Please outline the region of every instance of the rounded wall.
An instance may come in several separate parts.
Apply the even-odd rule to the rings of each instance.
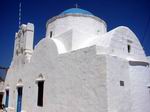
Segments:
[[[79,14],[68,14],[66,15],[60,15],[53,18],[49,20],[48,21],[46,27],[47,25],[46,37],[51,37],[51,33],[50,35],[51,31],[52,33],[54,35],[52,36],[61,34],[71,29],[75,30],[79,30],[80,32],[84,32],[91,35],[91,34],[96,35],[98,35],[106,33],[107,28],[106,27],[106,23],[104,21],[97,17],[89,15]]]
[[[140,60],[147,61],[146,58],[144,51],[141,44],[140,43],[140,42],[135,34],[127,27],[123,26],[120,26],[111,31],[111,40],[109,44],[110,44],[110,49],[109,49],[111,54],[116,55],[122,58],[125,58],[129,60]]]

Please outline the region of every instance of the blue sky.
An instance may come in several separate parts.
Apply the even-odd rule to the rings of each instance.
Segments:
[[[13,50],[14,44],[15,34],[18,30],[18,10],[19,2],[21,1],[22,3],[22,23],[26,23],[29,22],[34,23],[35,27],[35,30],[34,45],[38,43],[45,35],[46,28],[45,26],[48,19],[54,16],[59,14],[63,11],[70,8],[74,8],[76,3],[78,3],[79,7],[81,8],[89,11],[95,15],[106,21],[108,27],[108,31],[109,31],[114,28],[121,25],[127,26],[136,34],[144,48],[147,55],[150,55],[150,1],[148,0],[2,0],[0,2],[0,65],[7,67],[9,66],[13,55]]]

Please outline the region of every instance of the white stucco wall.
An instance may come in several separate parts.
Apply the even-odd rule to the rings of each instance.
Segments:
[[[106,27],[106,23],[102,20],[94,16],[86,16],[81,14],[77,15],[73,15],[69,14],[70,15],[60,16],[54,17],[58,19],[51,18],[54,19],[53,21],[50,19],[47,24],[47,28],[46,35],[48,37],[50,37],[50,31],[53,31],[53,35],[56,36],[65,32],[71,29],[74,30],[78,30],[82,32],[86,32],[87,36],[88,34],[92,35],[90,34],[96,35],[100,35],[106,33],[107,29]],[[50,22],[51,21],[53,22]]]
[[[31,62],[21,69],[16,72],[9,70],[5,85],[9,84],[10,90],[10,97],[9,106],[15,108],[16,108],[16,95],[17,97],[16,89],[16,85],[19,79],[22,79],[23,83],[23,104],[22,106],[24,111],[31,112],[49,112],[47,111],[55,112],[59,111],[64,112],[68,111],[77,112],[92,112],[90,111],[99,112],[107,112],[106,81],[106,66],[105,57],[101,56],[96,56],[95,46],[66,54],[58,55],[56,47],[53,41],[50,39],[44,38],[46,39],[41,40],[39,44],[36,47],[32,57]],[[44,95],[44,104],[43,108],[37,106],[37,87],[36,80],[40,74],[44,75],[45,80]]]
[[[70,30],[69,30],[57,36],[54,36],[54,38],[52,38],[56,44],[58,51],[59,54],[66,53],[72,51],[81,49],[86,47],[90,47],[91,46],[96,44],[94,43],[88,43],[92,41],[91,40],[99,38],[102,39],[98,36],[90,34],[87,37],[87,33],[79,31],[79,30],[72,29]],[[48,38],[50,37],[45,37]]]
[[[132,104],[130,98],[131,100],[130,91],[130,81],[129,76],[128,61],[115,57],[107,56],[107,65],[106,69],[107,73],[107,90],[108,108],[108,112],[132,112],[131,110],[131,106]],[[120,81],[124,81],[124,86],[120,86]]]
[[[130,74],[131,90],[131,94],[132,108],[132,112],[149,112],[150,110],[150,90],[147,86],[149,83],[150,85],[150,68],[149,70],[148,66],[145,66],[141,64],[137,64],[133,65],[130,65]]]
[[[138,39],[134,33],[127,27],[123,26],[121,26],[109,32],[102,35],[97,35],[93,33],[89,34],[87,34],[87,32],[82,30],[74,29],[73,28],[56,36],[52,36],[54,37],[52,38],[56,43],[59,54],[64,53],[70,52],[71,51],[76,50],[94,45],[98,46],[104,49],[103,52],[101,49],[97,51],[97,53],[102,54],[109,54],[113,56],[117,56],[121,58],[123,58],[129,60],[143,61],[147,62],[147,59],[143,49]],[[130,52],[128,52],[128,45],[130,45]],[[48,35],[47,38],[49,38]]]
[[[134,33],[127,27],[123,26],[119,26],[121,27],[118,27],[114,29],[103,35],[102,36],[101,38],[96,39],[93,41],[91,42],[96,43],[97,46],[101,46],[107,48],[105,51],[105,52],[114,56],[115,56],[129,60],[137,60],[146,61],[147,63],[147,59],[144,51],[138,39]],[[128,51],[127,46],[130,45],[131,47],[130,53],[128,53]]]

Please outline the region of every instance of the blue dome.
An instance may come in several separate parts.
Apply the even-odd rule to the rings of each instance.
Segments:
[[[68,9],[62,12],[60,15],[65,14],[80,14],[93,15],[91,12],[78,8],[70,8],[72,9]]]

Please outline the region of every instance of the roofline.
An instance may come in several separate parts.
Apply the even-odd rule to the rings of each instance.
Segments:
[[[69,13],[71,14],[64,14],[56,16],[53,17],[48,20],[46,24],[46,29],[48,26],[48,25],[57,19],[63,18],[69,16],[73,16],[77,17],[75,16],[89,17],[94,19],[98,21],[103,23],[107,29],[107,25],[105,21],[100,18],[97,17],[93,15],[84,14],[76,13],[77,14],[71,13],[73,14]]]

